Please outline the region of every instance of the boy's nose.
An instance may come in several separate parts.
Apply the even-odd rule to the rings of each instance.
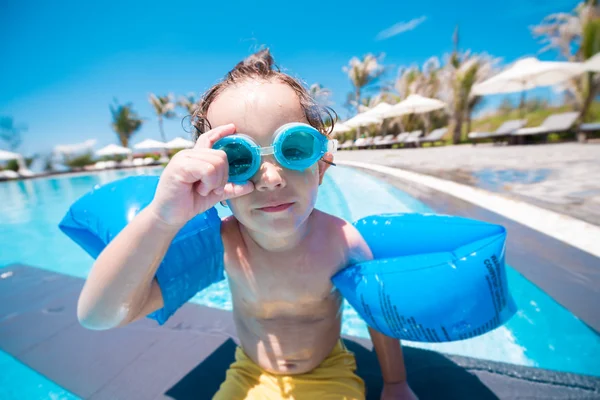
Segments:
[[[274,190],[278,188],[282,188],[286,186],[286,182],[283,176],[282,172],[282,168],[275,162],[268,161],[264,161],[261,166],[258,172],[255,176],[255,189],[259,191],[265,191]]]

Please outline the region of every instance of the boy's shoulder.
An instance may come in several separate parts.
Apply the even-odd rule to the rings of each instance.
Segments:
[[[318,222],[316,228],[326,230],[340,241],[338,248],[346,248],[348,253],[349,262],[359,262],[371,259],[372,257],[370,249],[362,236],[353,224],[341,218],[315,209],[317,213]]]
[[[331,233],[344,236],[352,233],[355,228],[349,223],[345,220],[336,216],[327,213],[316,209],[314,209],[312,214],[313,220],[313,229],[321,231],[327,231]]]

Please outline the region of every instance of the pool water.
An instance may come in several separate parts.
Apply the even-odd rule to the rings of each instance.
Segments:
[[[409,345],[448,353],[529,366],[600,376],[600,337],[577,318],[513,269],[507,267],[508,283],[519,310],[515,316],[503,326],[482,336],[457,342],[428,344],[403,342]],[[70,204],[97,184],[103,184],[128,175],[159,174],[161,169],[134,169],[12,182],[0,183],[0,241],[2,248],[0,255],[0,267],[17,262],[79,277],[86,278],[93,260],[56,227]],[[424,204],[385,182],[351,168],[337,167],[329,169],[319,193],[317,208],[350,221],[375,213],[404,212],[429,213],[433,211]],[[77,398],[22,364],[5,353],[0,352],[0,370],[9,372],[0,374],[0,399],[38,398],[67,399]],[[221,282],[194,296],[192,302],[222,309],[231,309],[231,300],[226,282]],[[344,304],[343,333],[368,338],[366,325],[349,305]],[[218,206],[220,215],[228,215],[229,209]]]
[[[553,172],[552,170],[547,168],[527,170],[509,169],[493,169],[485,168],[472,173],[477,181],[477,186],[484,189],[497,192],[505,190],[506,187],[515,184],[532,184],[542,182],[548,178]]]

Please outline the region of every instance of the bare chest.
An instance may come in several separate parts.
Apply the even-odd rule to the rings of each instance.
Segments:
[[[258,318],[271,318],[289,315],[313,315],[323,312],[329,312],[339,305],[339,296],[332,286],[331,278],[339,268],[341,260],[330,254],[318,254],[300,253],[298,254],[288,254],[282,257],[275,255],[226,254],[226,267],[234,301],[238,307],[242,307]]]

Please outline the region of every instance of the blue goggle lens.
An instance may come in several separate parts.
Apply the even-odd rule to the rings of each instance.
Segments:
[[[312,134],[305,132],[295,132],[295,133],[288,135],[283,141],[281,145],[281,153],[286,160],[291,163],[299,161],[305,161],[315,156],[315,138]]]
[[[237,176],[245,174],[253,166],[253,154],[247,146],[241,143],[228,143],[219,149],[226,153],[229,165],[229,176]]]

